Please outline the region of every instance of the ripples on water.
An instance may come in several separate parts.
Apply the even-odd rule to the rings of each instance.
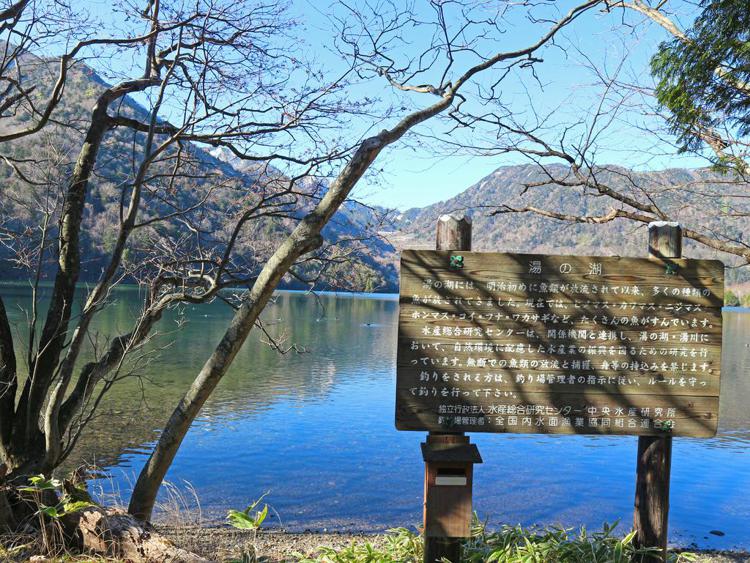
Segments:
[[[197,491],[205,517],[222,519],[228,508],[240,508],[264,493],[287,529],[378,529],[420,523],[423,468],[419,446],[425,433],[398,432],[393,428],[397,302],[394,297],[325,295],[318,299],[295,293],[282,293],[264,316],[273,333],[305,347],[308,353],[280,355],[258,341],[257,333],[247,343],[186,439],[166,479],[179,484],[189,482]],[[533,523],[598,526],[618,519],[629,526],[632,518],[637,437],[608,437],[474,434],[485,462],[475,470],[475,509],[492,523]],[[750,397],[750,350],[747,345],[750,314],[729,310],[725,314],[725,330],[720,431],[715,439],[675,438],[672,475],[670,537],[682,546],[694,542],[702,547],[750,547],[750,423],[746,400]],[[164,320],[156,345],[168,345],[157,362],[142,370],[154,381],[143,398],[135,380],[118,388],[104,407],[104,422],[97,425],[78,449],[78,458],[105,465],[111,477],[98,481],[104,492],[123,491],[124,497],[145,460],[158,429],[214,347],[232,313],[219,303],[197,309],[186,309]],[[133,290],[118,292],[118,300],[99,321],[97,329],[109,334],[126,328],[139,294]],[[22,312],[7,302],[24,305],[25,292],[3,288],[7,310],[16,310],[16,322],[22,322]],[[723,538],[708,534],[712,529],[725,532]],[[174,332],[181,319],[189,321],[179,332]]]

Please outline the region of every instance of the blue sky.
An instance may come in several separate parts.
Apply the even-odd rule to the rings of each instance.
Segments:
[[[531,115],[533,110],[540,113],[552,112],[552,120],[561,128],[587,116],[598,103],[602,88],[591,67],[613,74],[618,66],[621,79],[649,84],[649,60],[659,43],[669,37],[665,31],[653,24],[633,28],[623,25],[622,13],[609,14],[593,11],[580,18],[562,34],[559,43],[565,49],[550,49],[543,52],[544,62],[535,67],[541,86],[526,73],[523,78],[509,79],[502,98],[519,115]],[[450,155],[427,139],[420,142],[391,147],[381,155],[378,168],[383,170],[377,181],[365,179],[354,194],[366,201],[402,209],[429,204],[452,197],[502,166],[529,162],[522,155],[514,154],[476,156],[469,151],[458,151]],[[639,169],[656,169],[705,166],[706,162],[699,158],[678,156],[672,146],[644,133],[643,129],[662,127],[661,118],[643,116],[641,109],[621,110],[617,119],[607,127],[598,144],[596,164],[617,164]],[[547,23],[530,23],[525,11],[518,11],[516,17],[512,16],[501,38],[501,51],[532,44],[548,27]],[[685,27],[696,14],[692,5],[672,2]],[[315,11],[307,9],[307,25],[325,35],[326,23],[313,15]],[[558,14],[566,12],[576,2],[561,1],[554,3]],[[418,129],[440,134],[441,127],[431,123]],[[645,20],[631,13],[625,17],[628,25]],[[315,5],[314,0],[305,0],[295,6]],[[492,73],[482,77],[483,82],[496,80]],[[424,105],[430,101],[422,96],[417,103]],[[468,145],[475,141],[470,137],[462,137]],[[543,15],[555,14],[547,9]]]
[[[648,62],[658,43],[668,37],[665,32],[654,25],[633,28],[622,25],[621,13],[607,14],[591,11],[575,22],[559,38],[560,47],[543,51],[544,62],[536,65],[537,83],[528,70],[512,75],[504,82],[501,99],[520,121],[533,121],[533,112],[551,115],[546,133],[552,139],[567,125],[578,120],[589,120],[593,108],[597,106],[602,88],[591,67],[612,73],[619,64],[621,79],[648,84]],[[423,134],[442,136],[445,126],[433,122],[416,130],[413,136],[383,152],[376,163],[379,174],[363,178],[353,195],[362,201],[401,209],[429,204],[452,197],[501,166],[529,162],[518,154],[488,154],[479,156],[468,150],[448,149]],[[662,126],[659,119],[642,115],[640,108],[621,111],[597,143],[596,164],[617,164],[640,169],[659,169],[681,166],[693,167],[706,164],[699,159],[677,157],[672,147],[644,133],[644,129]],[[343,62],[332,53],[331,12],[336,7],[314,0],[292,0],[290,10],[299,19],[304,46],[331,75],[338,73]],[[550,25],[545,22],[529,22],[525,9],[512,12],[502,33],[491,38],[494,43],[481,44],[485,52],[526,46],[537,39]],[[422,107],[432,102],[430,96],[396,93],[381,78],[364,82],[352,91],[355,96],[374,95],[388,103],[410,107]],[[101,0],[77,1],[105,24],[114,21],[111,2]],[[356,137],[394,122],[377,123],[353,119],[350,132]],[[575,2],[561,0],[547,4],[541,15],[554,17],[568,10]],[[486,145],[493,132],[487,129],[482,136],[456,136],[451,140]],[[406,56],[428,37],[416,31],[402,54]],[[431,15],[424,2],[417,1],[416,12],[420,17]],[[479,81],[485,85],[495,80],[497,74],[487,73]],[[685,3],[683,26],[694,14]],[[643,19],[629,14],[626,22],[635,23]],[[464,65],[470,61],[458,61],[456,75]],[[475,111],[492,110],[473,103]],[[503,3],[496,1],[486,3],[490,8]],[[352,0],[353,5],[362,5],[361,0]],[[395,0],[400,5],[406,0]]]

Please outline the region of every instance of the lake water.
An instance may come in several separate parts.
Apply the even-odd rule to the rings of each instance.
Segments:
[[[398,302],[394,296],[356,295],[307,295],[282,291],[263,316],[270,330],[307,351],[280,355],[261,342],[255,331],[185,440],[167,479],[183,489],[189,484],[197,492],[204,520],[222,520],[228,508],[240,508],[267,491],[266,501],[276,510],[272,521],[288,529],[380,530],[399,525],[417,525],[421,518],[423,466],[419,445],[425,433],[397,432],[394,427],[395,352]],[[479,447],[485,462],[475,468],[475,510],[491,523],[585,525],[596,528],[618,519],[629,527],[632,517],[637,437],[608,437],[475,434],[472,439]],[[719,434],[713,439],[675,438],[672,473],[670,537],[674,544],[716,548],[750,547],[750,314],[729,309],[724,312],[724,350]],[[148,381],[132,379],[115,388],[75,457],[102,466],[109,476],[95,483],[105,494],[118,493],[125,498],[148,454],[157,432],[219,338],[233,313],[223,302],[169,313],[160,326],[160,334],[150,346],[160,354],[138,370]],[[105,334],[126,330],[138,303],[137,289],[118,290],[115,302],[99,319],[96,329]],[[18,327],[24,322],[29,290],[20,286],[4,286],[0,289]]]

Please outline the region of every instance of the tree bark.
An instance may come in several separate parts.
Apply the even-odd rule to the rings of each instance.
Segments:
[[[13,421],[13,411],[17,385],[16,360],[11,329],[2,298],[0,296],[0,462],[5,463],[7,459],[6,449],[10,441]]]
[[[29,376],[24,386],[16,411],[14,442],[27,448],[31,442],[45,441],[38,427],[39,417],[64,345],[73,304],[80,265],[80,232],[89,179],[94,167],[100,146],[108,127],[106,112],[108,106],[100,100],[93,110],[91,122],[73,172],[63,208],[60,225],[58,266],[49,308],[41,335],[37,354],[29,368]]]
[[[210,563],[210,560],[175,546],[171,541],[156,532],[153,527],[140,521],[120,510],[91,507],[73,515],[66,524],[70,531],[78,537],[81,549],[86,552],[136,563],[162,563],[166,562],[183,563]]]
[[[110,88],[100,95],[92,111],[90,123],[69,182],[61,215],[59,231],[58,262],[50,304],[35,354],[30,354],[29,376],[25,382],[13,416],[13,433],[7,452],[7,461],[12,472],[21,476],[33,473],[49,473],[60,463],[61,437],[66,429],[59,427],[58,420],[51,421],[54,427],[39,428],[42,410],[48,402],[51,385],[60,365],[61,354],[66,344],[80,266],[80,235],[89,181],[95,167],[102,143],[111,123],[107,112],[113,102],[131,93],[142,90],[159,83],[158,79],[151,77],[126,81]],[[54,435],[46,435],[52,429]],[[59,405],[54,404],[55,412]]]

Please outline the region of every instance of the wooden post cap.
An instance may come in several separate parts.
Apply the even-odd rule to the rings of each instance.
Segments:
[[[666,563],[668,552],[668,521],[672,450],[672,437],[639,436],[638,447],[634,524],[636,535],[634,542],[636,546],[659,548],[656,552],[642,556],[638,560],[644,563]],[[648,251],[651,256],[662,259],[677,259],[682,257],[682,230],[679,223],[661,221],[648,224]]]
[[[655,257],[662,258],[678,258],[682,256],[682,229],[679,223],[673,222],[658,221],[649,223],[648,227],[649,237],[649,254]]]
[[[462,214],[445,214],[440,217],[437,224],[436,247],[437,250],[462,250],[467,251],[471,249],[472,221],[470,216]]]

